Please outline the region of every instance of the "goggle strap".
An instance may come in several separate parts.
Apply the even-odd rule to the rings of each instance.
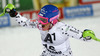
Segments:
[[[50,18],[50,21],[52,21],[58,17],[59,17],[60,14],[57,15],[57,16]]]

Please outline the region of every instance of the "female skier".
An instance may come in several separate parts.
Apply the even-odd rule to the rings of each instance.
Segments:
[[[67,24],[63,23],[58,20],[60,14],[58,8],[56,6],[50,5],[45,5],[45,6],[41,8],[40,12],[38,14],[38,18],[35,20],[28,19],[24,17],[23,17],[19,14],[18,13],[15,9],[14,5],[10,4],[8,4],[4,9],[4,13],[9,13],[10,16],[15,19],[18,24],[24,27],[38,28],[40,31],[42,41],[43,47],[44,45],[43,51],[41,55],[42,56],[72,56],[72,52],[70,47],[69,38],[70,37],[78,39],[85,41],[91,40],[92,39],[96,40],[96,38],[94,32],[91,30],[87,30],[81,31],[75,28],[74,27]]]

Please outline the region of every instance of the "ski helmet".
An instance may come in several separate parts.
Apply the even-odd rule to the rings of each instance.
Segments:
[[[45,6],[41,8],[40,12],[38,14],[38,22],[42,24],[46,24],[50,22],[53,24],[55,24],[59,21],[57,20],[58,18],[60,13],[59,12],[59,11],[57,7],[53,5],[45,5]]]

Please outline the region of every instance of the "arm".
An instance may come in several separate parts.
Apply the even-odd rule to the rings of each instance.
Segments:
[[[33,28],[37,28],[37,20],[31,20],[21,16],[22,15],[18,14],[14,17],[11,18],[15,19],[18,24],[24,27]]]
[[[18,24],[24,27],[36,28],[37,26],[37,20],[31,21],[31,20],[24,17],[23,17],[19,14],[18,13],[15,9],[14,5],[10,4],[9,4],[4,8],[4,12],[2,13],[6,14],[4,13],[9,13],[10,16],[15,19]]]
[[[92,40],[90,39],[97,41],[99,41],[100,43],[100,39],[96,38],[95,33],[91,30],[86,29],[83,31],[81,31],[77,29],[72,26],[68,25],[64,25],[62,26],[63,32],[66,34],[63,36],[67,36],[78,39],[85,41]]]
[[[73,27],[74,26],[66,25],[64,24],[62,27],[62,32],[64,33],[63,36],[66,37],[70,37],[74,38],[84,41],[92,40],[91,39],[87,39],[83,37],[83,32]]]

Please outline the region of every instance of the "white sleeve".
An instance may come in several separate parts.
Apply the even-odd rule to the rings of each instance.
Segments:
[[[78,39],[85,41],[88,41],[86,39],[82,37],[82,34],[83,32],[77,29],[72,26],[68,25],[63,25],[61,28],[62,32],[64,37],[70,37]]]
[[[15,19],[18,24],[24,27],[33,28],[37,28],[37,21],[34,21],[34,22],[29,19],[28,19],[24,17],[19,14],[17,14],[16,17],[11,17]]]

